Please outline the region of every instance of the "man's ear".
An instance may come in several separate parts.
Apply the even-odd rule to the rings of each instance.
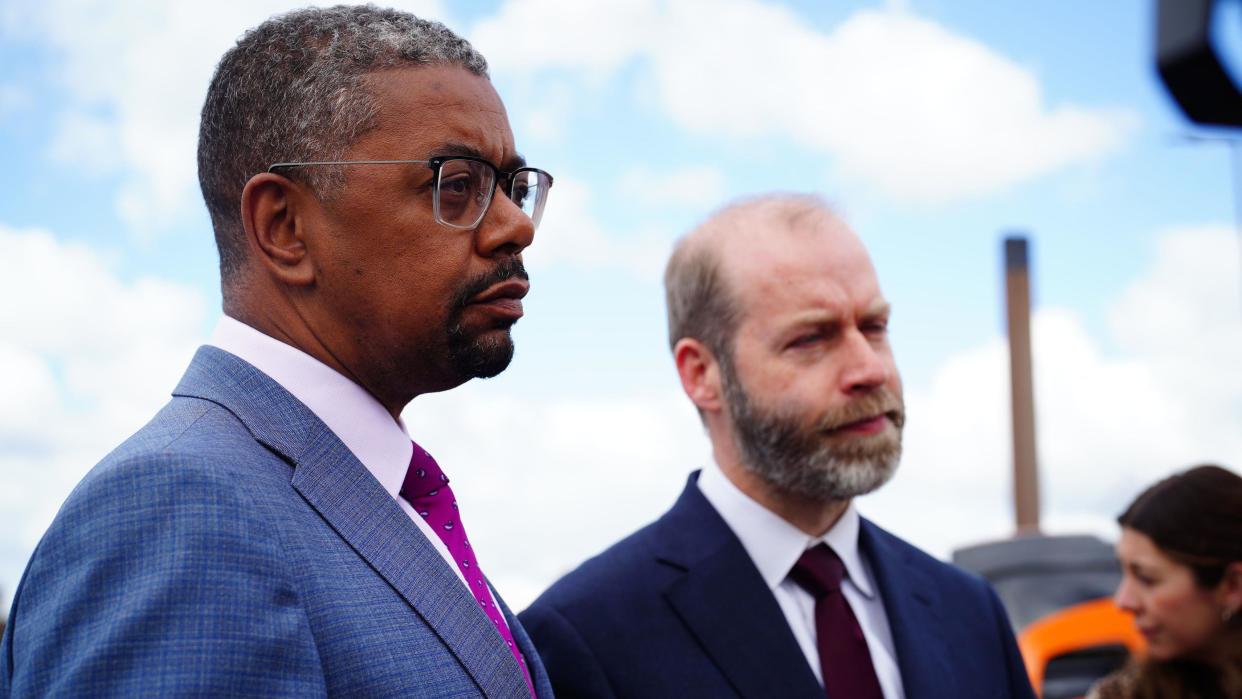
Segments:
[[[309,208],[315,200],[302,185],[276,173],[262,173],[254,176],[246,183],[241,196],[241,218],[251,253],[261,266],[279,282],[290,286],[309,286],[315,282],[314,268],[306,244],[306,238]]]
[[[707,347],[701,342],[693,338],[682,338],[675,345],[673,351],[675,363],[684,392],[699,409],[704,414],[720,411],[724,405],[720,372],[718,361]]]

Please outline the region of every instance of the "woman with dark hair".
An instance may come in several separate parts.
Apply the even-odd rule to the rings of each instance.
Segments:
[[[1118,606],[1134,615],[1136,626],[1148,642],[1147,656],[1100,682],[1089,696],[1100,699],[1242,699],[1242,477],[1216,465],[1202,465],[1164,479],[1145,490],[1117,520],[1123,529],[1117,546],[1123,577],[1114,599]]]

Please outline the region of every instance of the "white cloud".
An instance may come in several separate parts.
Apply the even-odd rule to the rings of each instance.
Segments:
[[[558,175],[550,195],[556,201],[546,209],[533,245],[523,254],[528,264],[535,269],[565,264],[585,269],[620,269],[647,279],[658,278],[671,247],[672,233],[660,230],[640,230],[627,233],[605,230],[592,213],[592,196],[587,186],[570,175]]]
[[[1068,106],[1049,109],[1044,105],[1036,76],[977,41],[954,34],[933,22],[902,13],[868,11],[854,15],[816,47],[808,41],[807,66],[821,66],[781,84],[792,91],[800,84],[810,93],[807,110],[779,110],[789,116],[789,126],[810,143],[817,144],[840,157],[844,174],[864,177],[896,196],[929,201],[943,201],[988,193],[1071,164],[1086,161],[1116,148],[1133,125],[1132,118],[1121,112]]]
[[[1090,515],[1106,529],[1108,516],[1128,494],[1126,484],[1138,484],[1194,459],[1195,445],[1183,417],[1166,409],[1166,397],[1155,384],[1149,368],[1140,358],[1104,358],[1080,317],[1061,308],[1037,311],[1032,329],[1036,383],[1038,455],[1041,471],[1043,504],[1046,517]],[[905,459],[896,480],[883,491],[862,501],[863,510],[942,557],[963,544],[1008,536],[1012,531],[1008,349],[1000,337],[987,345],[952,357],[936,374],[931,386],[910,389]]]
[[[688,473],[703,464],[709,452],[696,412],[675,386],[666,393],[619,398],[564,399],[555,397],[499,395],[493,383],[474,382],[453,391],[417,399],[404,415],[411,434],[451,471],[459,500],[482,564],[512,607],[522,609],[543,589],[574,566],[659,515],[673,503]]]
[[[553,2],[510,2],[473,33],[497,72],[575,71],[595,84],[635,61],[649,71],[657,102],[677,124],[696,134],[741,142],[761,138],[786,138],[829,154],[842,178],[859,179],[900,200],[939,203],[991,194],[1020,182],[1101,157],[1118,148],[1137,125],[1136,116],[1120,110],[1046,105],[1036,75],[980,42],[897,8],[859,11],[826,34],[810,27],[789,9],[748,0],[698,1],[592,6]]]
[[[0,257],[8,262],[8,272],[0,277],[0,296],[10,301],[0,305],[0,425],[0,519],[10,524],[0,531],[0,603],[12,594],[25,561],[71,488],[93,464],[151,417],[165,401],[199,342],[206,311],[203,295],[186,287],[155,279],[121,280],[98,252],[84,245],[65,242],[42,230],[18,231],[0,226]]]
[[[492,72],[522,73],[552,66],[585,74],[590,82],[601,83],[650,44],[660,29],[651,22],[663,13],[663,4],[657,0],[601,0],[593,2],[576,2],[561,0],[523,0],[519,2],[506,2],[496,14],[480,22],[469,34],[471,41],[488,59]]]
[[[1109,316],[1119,353],[1110,356],[1080,316],[1061,308],[1037,311],[1032,332],[1036,387],[1038,447],[1045,523],[1050,531],[1112,532],[1112,519],[1140,489],[1169,473],[1203,461],[1216,461],[1238,470],[1242,464],[1242,369],[1242,303],[1239,241],[1228,227],[1170,229],[1160,236],[1153,267],[1116,299]],[[1012,530],[1008,358],[1005,342],[999,338],[985,346],[957,355],[938,371],[932,385],[910,391],[906,458],[896,480],[883,491],[864,500],[863,509],[941,556],[962,544],[1009,535]]]
[[[84,244],[61,241],[45,230],[15,231],[0,227],[0,244],[11,267],[5,275],[0,275],[0,296],[19,301],[0,305],[0,339],[18,343],[48,358],[67,359],[118,357],[146,340],[194,336],[202,326],[204,301],[199,293],[186,287],[149,277],[130,282],[122,281],[99,252]],[[158,328],[152,328],[152,319],[158,319]]]
[[[199,114],[215,64],[244,32],[275,13],[300,7],[285,0],[223,0],[211,3],[171,3],[164,0],[106,3],[89,0],[52,0],[13,5],[0,15],[4,33],[24,41],[46,43],[62,60],[52,73],[70,98],[57,120],[60,125],[51,153],[64,162],[110,163],[124,174],[116,208],[131,229],[147,236],[178,221],[190,207],[197,207],[196,149]],[[444,15],[439,0],[399,2],[419,15],[435,17]]]
[[[617,192],[628,200],[649,208],[688,208],[694,210],[712,209],[722,204],[725,192],[725,177],[720,171],[709,167],[690,167],[672,171],[666,171],[640,166],[628,170],[622,174],[617,186]]]
[[[1237,409],[1242,401],[1242,367],[1237,349],[1242,346],[1242,237],[1234,229],[1223,226],[1197,226],[1173,230],[1159,241],[1154,268],[1146,278],[1129,288],[1119,300],[1110,317],[1112,331],[1121,343],[1143,348],[1172,388],[1183,387],[1188,394],[1211,398],[1211,407],[1218,409],[1231,404]]]
[[[28,441],[26,435],[41,427],[45,418],[56,409],[56,380],[50,366],[37,352],[12,344],[0,344],[0,382],[7,397],[0,404],[0,433],[5,444],[15,444]]]

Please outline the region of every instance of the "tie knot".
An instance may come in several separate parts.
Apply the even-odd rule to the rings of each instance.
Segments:
[[[825,544],[821,543],[804,552],[790,572],[791,578],[818,600],[839,589],[844,575],[844,565],[835,552]]]
[[[449,480],[432,456],[416,443],[413,443],[413,453],[400,493],[410,500],[426,496],[447,485]]]

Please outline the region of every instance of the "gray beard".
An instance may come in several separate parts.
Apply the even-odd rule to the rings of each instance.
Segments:
[[[723,391],[733,426],[734,440],[743,465],[778,491],[815,502],[843,501],[874,491],[889,480],[897,469],[901,454],[901,431],[904,424],[904,407],[900,396],[882,387],[866,394],[844,408],[824,415],[807,425],[806,416],[790,408],[768,408],[755,403],[737,378],[730,361],[721,361]],[[897,429],[895,436],[890,433],[861,437],[837,445],[829,441],[825,434],[830,429],[880,413],[887,413]]]

